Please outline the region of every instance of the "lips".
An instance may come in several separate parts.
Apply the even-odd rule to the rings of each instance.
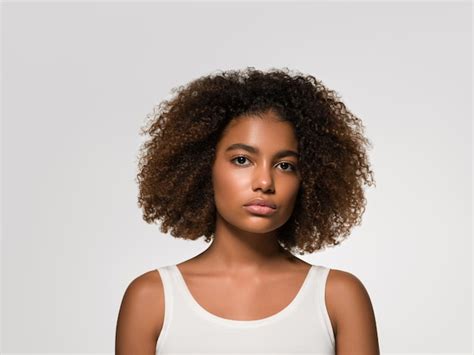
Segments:
[[[245,204],[244,206],[261,206],[273,209],[276,209],[276,206],[272,201],[261,198],[255,198]]]
[[[244,206],[244,207],[246,210],[254,214],[261,215],[268,215],[272,214],[276,212],[276,209],[267,206],[252,204]]]

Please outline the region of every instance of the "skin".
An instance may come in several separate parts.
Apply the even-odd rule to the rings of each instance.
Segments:
[[[188,287],[196,301],[211,313],[223,318],[239,320],[251,320],[264,318],[279,312],[288,305],[298,292],[311,265],[281,248],[277,241],[277,231],[291,217],[301,181],[298,169],[298,157],[291,155],[275,156],[281,150],[298,152],[298,143],[291,123],[282,121],[271,111],[261,116],[243,116],[231,121],[217,145],[212,174],[215,200],[217,212],[215,237],[210,247],[200,254],[178,265]],[[336,340],[336,354],[379,354],[375,317],[369,296],[363,284],[351,273],[331,268],[326,285],[326,304]],[[163,326],[164,310],[163,286],[158,271],[152,270],[136,278],[128,287],[123,298],[117,322],[116,341],[116,354],[154,354],[157,340]],[[255,197],[262,197],[276,203],[276,212],[268,216],[257,215],[246,210],[243,205]],[[228,150],[230,146],[238,143],[253,147],[259,150],[251,152],[243,148]]]

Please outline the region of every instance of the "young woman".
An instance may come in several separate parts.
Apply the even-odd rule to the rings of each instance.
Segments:
[[[364,137],[362,121],[348,111],[337,95],[312,76],[276,69],[265,72],[251,68],[222,72],[199,78],[180,88],[172,100],[161,103],[151,116],[150,125],[143,131],[152,137],[143,145],[138,180],[140,186],[139,205],[144,209],[144,220],[149,223],[161,220],[161,231],[177,238],[193,240],[200,238],[212,243],[204,252],[186,261],[147,272],[132,281],[125,292],[118,316],[116,335],[116,354],[123,355],[187,353],[225,354],[379,354],[375,316],[368,293],[359,279],[349,272],[306,263],[293,254],[312,253],[340,243],[360,221],[365,205],[363,184],[374,184],[365,147],[371,143]]]

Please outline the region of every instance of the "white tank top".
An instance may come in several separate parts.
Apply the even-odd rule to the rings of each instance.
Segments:
[[[324,266],[312,265],[303,283],[294,299],[282,310],[277,313],[265,318],[254,320],[233,320],[220,317],[209,312],[198,303],[191,293],[181,273],[176,265],[169,265],[158,268],[163,284],[165,305],[163,326],[157,342],[156,354],[167,355],[180,353],[193,354],[281,354],[300,354],[314,354],[335,355],[335,341],[332,327],[325,303],[325,290],[326,280],[330,269]]]

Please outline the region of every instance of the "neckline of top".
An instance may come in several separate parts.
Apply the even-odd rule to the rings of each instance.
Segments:
[[[176,274],[178,281],[184,292],[184,297],[188,300],[191,307],[197,312],[204,317],[220,324],[229,326],[244,327],[262,325],[273,322],[283,317],[291,312],[298,304],[303,296],[311,278],[316,269],[316,265],[311,265],[307,272],[303,282],[295,296],[288,305],[276,313],[267,317],[253,320],[239,320],[224,318],[216,315],[210,312],[198,303],[192,294],[186,283],[182,274],[177,265],[170,265],[172,271]]]

